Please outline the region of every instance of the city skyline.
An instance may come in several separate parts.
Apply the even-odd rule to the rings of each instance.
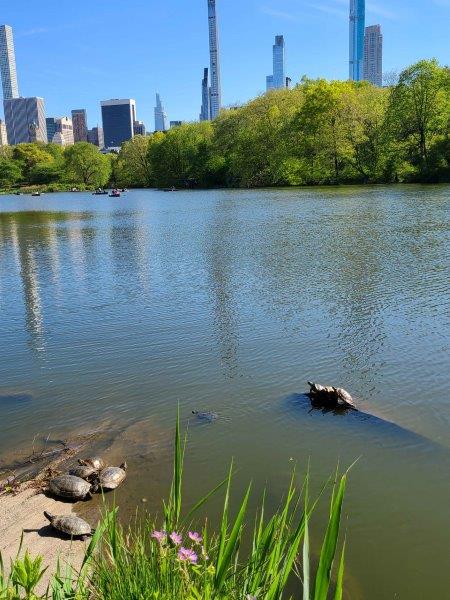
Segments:
[[[207,63],[207,27],[204,0],[189,9],[184,5],[160,7],[159,15],[163,21],[156,54],[152,50],[153,44],[127,37],[119,58],[115,50],[106,54],[102,31],[93,36],[82,31],[86,22],[90,26],[104,18],[100,11],[81,0],[79,5],[91,8],[87,17],[56,28],[45,19],[45,12],[30,18],[21,0],[14,4],[2,8],[2,20],[14,27],[18,74],[23,96],[44,96],[47,115],[69,115],[73,107],[80,106],[87,109],[91,126],[101,124],[99,99],[120,95],[135,97],[140,107],[140,116],[148,125],[152,125],[153,111],[152,95],[158,87],[163,94],[170,119],[193,120],[198,118],[200,91],[200,74]],[[285,0],[258,8],[244,6],[236,19],[236,2],[219,2],[223,90],[225,106],[246,101],[264,91],[264,80],[268,70],[268,48],[275,35],[282,32],[287,40],[289,51],[287,68],[296,83],[304,73],[309,77],[347,78],[346,57],[348,53],[348,3],[326,0],[323,12],[301,6],[286,10],[289,3]],[[399,70],[418,59],[436,57],[445,64],[448,54],[443,41],[444,25],[450,14],[450,10],[431,1],[413,0],[409,3],[399,0],[394,10],[386,5],[368,6],[366,24],[382,23],[385,44],[384,61],[385,71]],[[108,28],[119,26],[128,17],[118,9],[109,12],[106,21]],[[180,30],[187,24],[195,39],[182,40]],[[420,44],[412,40],[411,32],[420,27]],[[308,24],[300,37],[298,33],[299,23]],[[311,43],[315,44],[314,56],[307,50]],[[125,66],[125,59],[132,55],[134,59]],[[170,70],[170,78],[164,78],[163,74]],[[149,64],[140,59],[147,56]],[[113,69],[115,77],[108,76]],[[431,23],[435,31],[431,35]]]

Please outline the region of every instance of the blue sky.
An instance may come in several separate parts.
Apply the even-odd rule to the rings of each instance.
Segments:
[[[198,118],[201,100],[201,82],[203,67],[209,63],[208,50],[206,0],[41,0],[37,3],[26,0],[1,3],[0,20],[14,27],[20,93],[25,96],[37,95],[45,97],[47,116],[63,116],[73,108],[87,108],[90,127],[100,120],[99,100],[117,97],[134,97],[137,102],[138,117],[152,128],[155,90],[160,92],[170,119],[192,120]],[[297,82],[303,74],[311,77],[346,78],[348,70],[348,0],[218,0],[222,65],[223,104],[245,101],[264,91],[265,77],[271,70],[271,48],[275,34],[284,34],[286,42],[288,74]],[[420,58],[436,57],[443,63],[450,63],[450,0],[367,0],[367,25],[379,23],[383,26],[385,71],[398,70]]]

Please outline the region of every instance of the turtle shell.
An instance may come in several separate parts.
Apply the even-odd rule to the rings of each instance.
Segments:
[[[87,522],[80,518],[72,515],[66,516],[57,516],[53,517],[51,523],[53,527],[57,530],[62,532],[68,535],[75,536],[86,536],[91,535],[92,531],[91,526]]]
[[[48,487],[49,491],[54,495],[75,500],[80,499],[84,499],[89,493],[91,489],[91,485],[83,479],[79,477],[71,475],[62,475],[51,480]]]
[[[115,489],[125,480],[126,476],[126,471],[119,467],[108,467],[100,472],[99,479],[99,484],[102,489],[108,489],[110,490]]]
[[[73,468],[69,471],[69,475],[75,476],[84,479],[86,479],[93,476],[93,475],[97,473],[97,470],[91,466],[87,465],[80,465],[78,466]]]
[[[89,457],[85,459],[83,459],[78,461],[80,465],[84,466],[88,466],[92,467],[95,471],[99,471],[104,468],[105,468],[106,465],[104,461],[99,457]]]

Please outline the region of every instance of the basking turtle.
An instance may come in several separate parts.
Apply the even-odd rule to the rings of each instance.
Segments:
[[[99,472],[91,466],[87,465],[79,465],[69,470],[69,475],[75,476],[83,479],[88,481],[96,475]]]
[[[87,522],[80,518],[73,515],[60,516],[56,516],[44,511],[44,515],[48,520],[53,528],[72,537],[79,537],[84,540],[93,535],[95,531]]]
[[[192,414],[196,415],[197,419],[201,421],[211,423],[215,421],[219,418],[219,414],[214,412],[208,412],[210,411],[202,412],[194,410],[193,409]]]
[[[312,400],[325,406],[350,408],[356,410],[352,397],[347,391],[342,388],[336,388],[332,386],[324,386],[310,382],[308,382],[310,389],[310,396]]]
[[[87,466],[92,467],[94,471],[99,471],[105,468],[106,466],[105,462],[99,457],[89,457],[85,459],[79,459],[78,462],[81,466]]]
[[[111,490],[115,489],[125,480],[126,476],[127,465],[125,461],[118,467],[108,467],[102,470],[99,475],[98,479],[98,483],[100,487],[104,490]]]
[[[79,500],[87,499],[91,498],[92,494],[95,490],[95,486],[93,486],[88,482],[81,478],[73,475],[66,474],[50,480],[48,487],[48,491],[53,495],[74,500],[74,501]]]

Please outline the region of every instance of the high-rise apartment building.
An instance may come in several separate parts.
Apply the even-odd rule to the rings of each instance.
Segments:
[[[204,75],[202,81],[202,102],[200,116],[200,121],[206,121],[211,118],[210,105],[210,99],[209,76],[209,72],[208,68],[204,68]]]
[[[221,97],[221,83],[220,64],[219,41],[217,16],[216,7],[216,0],[208,0],[208,14],[209,36],[210,62],[210,75],[211,79],[210,96],[210,110],[211,118],[213,119],[217,117],[220,111],[222,102]]]
[[[274,89],[281,89],[288,86],[288,80],[290,84],[290,79],[286,76],[285,69],[285,47],[284,36],[278,34],[275,38],[275,43],[273,46],[273,74],[266,77],[266,90],[268,91]]]
[[[55,119],[56,123],[56,133],[53,138],[53,143],[64,146],[74,145],[74,140],[73,127],[72,120],[67,116]]]
[[[167,131],[168,125],[167,115],[164,108],[162,104],[161,98],[159,93],[156,93],[156,105],[154,111],[155,127],[155,131],[160,132]]]
[[[75,109],[71,111],[73,128],[73,132],[74,142],[87,142],[87,132],[88,128],[87,123],[87,114],[85,109]]]
[[[380,24],[366,27],[365,31],[364,52],[364,64],[363,75],[364,79],[376,86],[381,87],[383,83],[383,69],[382,65],[383,59],[383,38]]]
[[[134,131],[134,135],[136,136],[140,135],[141,136],[145,136],[146,134],[146,129],[145,125],[143,121],[135,121],[133,125]]]
[[[104,146],[107,148],[116,148],[121,146],[123,142],[127,141],[133,138],[134,134],[134,123],[136,120],[136,104],[134,99],[113,99],[101,102],[102,119],[104,136]]]
[[[9,144],[14,145],[21,143],[36,142],[36,141],[47,142],[47,133],[44,104],[43,98],[36,97],[24,98],[18,98],[4,99],[4,108],[6,125]]]
[[[8,144],[7,133],[6,126],[3,120],[0,120],[0,147],[3,146],[7,146]]]
[[[349,79],[355,81],[360,81],[363,79],[365,22],[365,0],[350,0],[349,47]]]
[[[14,45],[12,28],[7,25],[0,25],[0,67],[3,91],[3,96],[4,100],[7,100],[19,97]]]
[[[87,134],[88,142],[102,149],[104,148],[104,138],[103,129],[98,127],[94,127],[94,128],[88,130]]]

